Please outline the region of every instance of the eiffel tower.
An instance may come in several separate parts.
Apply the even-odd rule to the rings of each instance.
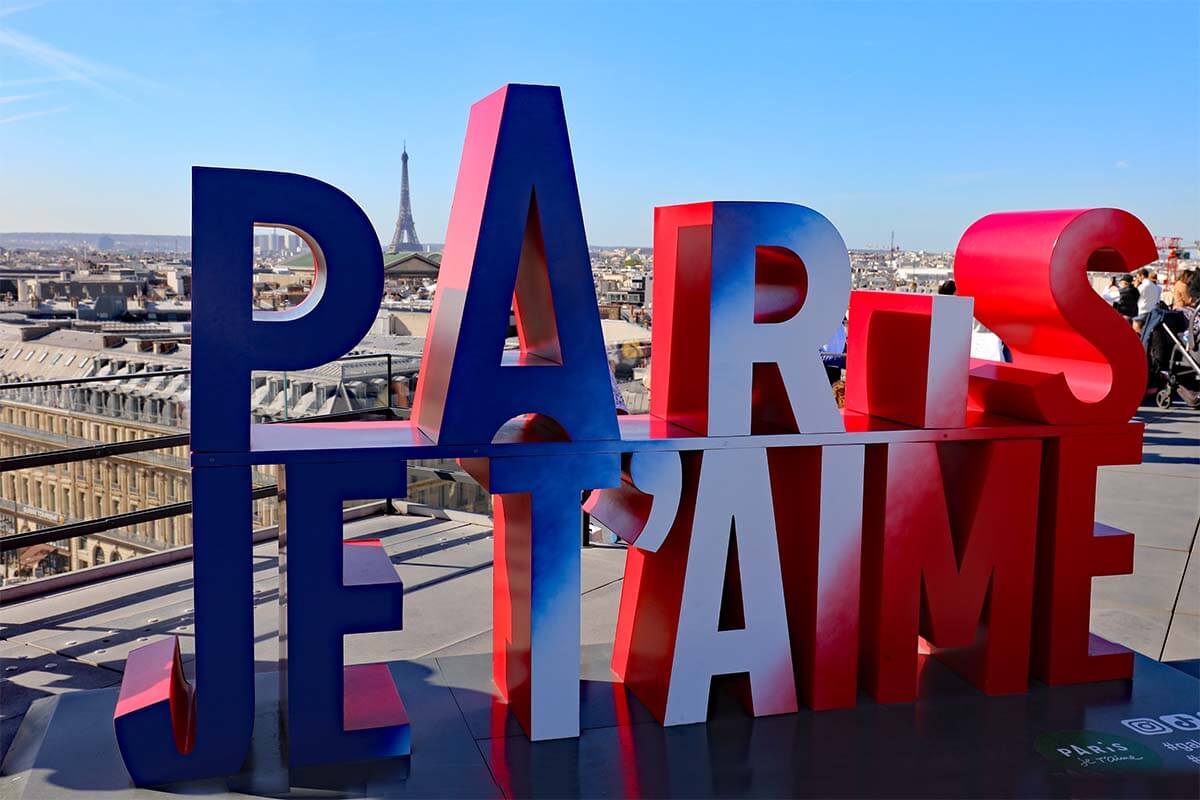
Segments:
[[[410,195],[408,165],[408,156],[405,142],[402,154],[402,167],[401,196],[399,213],[393,237],[387,253],[396,253],[402,250],[410,250],[417,251],[422,249],[416,233],[410,202]]]

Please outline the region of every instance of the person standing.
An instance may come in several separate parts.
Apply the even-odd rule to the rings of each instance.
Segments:
[[[1134,277],[1128,274],[1119,277],[1118,297],[1112,304],[1117,311],[1129,321],[1138,314],[1138,307],[1139,293],[1133,285]]]
[[[1200,298],[1193,298],[1189,292],[1188,285],[1193,274],[1192,270],[1185,269],[1179,273],[1172,288],[1171,297],[1171,308],[1182,311],[1186,314],[1194,310],[1194,301]]]
[[[1189,273],[1186,288],[1186,292],[1190,305],[1190,315],[1185,309],[1184,314],[1188,317],[1188,327],[1184,339],[1185,346],[1189,355],[1195,360],[1200,361],[1200,270],[1194,270]],[[1179,385],[1176,392],[1188,407],[1195,409],[1200,407],[1200,386],[1194,379],[1190,386]]]
[[[1162,288],[1156,281],[1151,279],[1151,271],[1145,267],[1137,272],[1136,286],[1138,291],[1137,314],[1134,320],[1134,328],[1140,332],[1148,318],[1151,310],[1158,304],[1162,294]]]

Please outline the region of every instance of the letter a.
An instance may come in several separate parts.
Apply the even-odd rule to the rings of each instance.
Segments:
[[[622,616],[633,620],[619,633],[618,650],[628,652],[624,682],[664,725],[688,724],[705,720],[712,676],[747,674],[750,688],[741,698],[754,716],[796,712],[797,701],[766,451],[759,449],[730,449],[688,455],[684,464],[684,499],[674,527],[657,552],[635,551],[641,567],[641,589],[632,600],[636,605],[632,612],[622,608]],[[725,593],[740,597],[743,626],[721,629],[723,587],[727,574],[740,576],[740,585],[728,586]],[[737,570],[727,569],[731,537],[736,540]]]
[[[473,444],[490,441],[507,420],[527,412],[551,416],[572,440],[616,439],[619,434],[596,305],[581,211],[560,91],[555,87],[507,85],[472,107],[412,417],[422,432],[440,444]],[[521,351],[504,353],[509,317],[509,301],[512,297]]]

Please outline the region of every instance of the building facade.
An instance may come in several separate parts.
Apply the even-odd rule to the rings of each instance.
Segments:
[[[20,320],[0,322],[0,384],[40,382],[52,384],[0,390],[0,458],[188,433],[190,380],[187,374],[170,374],[190,366],[190,346],[187,336],[171,325]],[[0,536],[128,513],[190,500],[189,447],[185,443],[177,447],[0,472]],[[284,373],[254,373],[251,384],[253,422],[266,423],[390,405],[405,414],[421,351],[419,337],[371,334],[361,348],[377,355],[350,358],[307,370]],[[98,565],[192,543],[192,515],[180,515],[6,553],[0,568],[0,579],[30,578]],[[491,497],[475,484],[443,480],[430,470],[411,471],[407,500],[428,506],[489,513]],[[275,499],[255,501],[255,527],[269,527],[278,523]],[[256,466],[251,474],[256,488],[277,484],[278,466]],[[446,471],[458,470],[453,461],[423,465]],[[108,377],[114,380],[72,384],[71,379]]]

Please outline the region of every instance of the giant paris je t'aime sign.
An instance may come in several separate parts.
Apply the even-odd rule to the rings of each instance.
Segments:
[[[754,716],[853,706],[860,688],[878,702],[911,702],[917,695],[918,642],[987,694],[1023,692],[1031,676],[1054,685],[1130,677],[1132,654],[1089,634],[1090,578],[1132,570],[1132,535],[1093,523],[1097,465],[1139,462],[1143,427],[1129,422],[1146,384],[1139,339],[1086,281],[1086,269],[1134,269],[1157,257],[1151,235],[1134,216],[1111,209],[1002,213],[982,217],[963,234],[954,260],[959,297],[852,291],[846,246],[832,223],[813,209],[787,203],[708,202],[656,208],[652,413],[619,417],[614,408],[561,96],[554,87],[508,85],[474,105],[471,113],[411,422],[250,425],[250,371],[303,369],[339,358],[359,342],[377,314],[384,279],[378,237],[351,198],[327,184],[299,175],[203,167],[193,172],[194,297],[192,411],[196,665],[194,686],[184,678],[175,639],[153,643],[130,654],[114,719],[121,752],[135,782],[149,784],[236,773],[247,759],[255,716],[251,570],[251,465],[282,463],[280,668],[288,763],[295,767],[408,754],[410,722],[386,664],[343,666],[343,635],[401,628],[402,585],[378,542],[342,542],[341,506],[345,499],[404,496],[406,458],[456,458],[495,497],[493,670],[496,689],[533,740],[579,735],[580,504],[630,543],[612,663],[614,673],[664,725],[703,721],[713,675],[740,675],[746,707]],[[309,242],[317,262],[313,291],[301,305],[283,312],[250,311],[253,225],[291,227]],[[817,353],[850,308],[845,410],[838,410]],[[1004,339],[1013,363],[974,362],[968,355],[972,315]],[[519,330],[520,352],[503,350],[512,305]],[[739,619],[722,619],[723,597]]]

